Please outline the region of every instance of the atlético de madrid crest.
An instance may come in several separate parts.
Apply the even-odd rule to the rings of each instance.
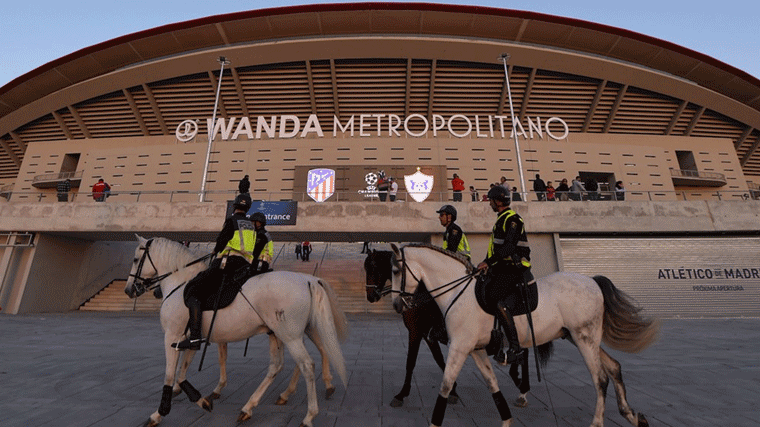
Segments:
[[[335,188],[335,171],[331,169],[313,169],[308,171],[307,182],[307,192],[310,197],[317,202],[323,202],[333,195]]]
[[[421,172],[419,166],[414,174],[404,176],[406,189],[409,195],[417,202],[422,202],[427,199],[432,190],[434,181],[434,176],[425,174]]]

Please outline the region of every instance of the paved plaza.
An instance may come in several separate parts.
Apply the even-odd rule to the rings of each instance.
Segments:
[[[75,313],[0,316],[0,426],[50,427],[55,426],[140,426],[159,405],[165,364],[157,313]],[[760,394],[760,319],[664,320],[660,341],[639,355],[609,351],[622,365],[630,405],[647,416],[651,426],[724,426],[747,427],[760,425],[760,410],[757,405]],[[314,426],[401,427],[428,426],[441,376],[427,348],[421,350],[412,393],[402,408],[391,408],[388,404],[403,382],[407,335],[399,315],[349,314],[350,337],[343,347],[349,376],[347,389],[337,379],[338,391],[326,402],[320,378],[318,386],[320,412]],[[543,372],[544,382],[537,383],[534,371],[528,408],[512,408],[515,426],[589,426],[595,399],[590,377],[575,347],[564,341],[556,341],[554,357]],[[268,364],[267,337],[258,335],[251,340],[247,357],[243,357],[244,343],[230,344],[229,383],[211,414],[188,402],[184,395],[174,399],[171,413],[163,420],[162,426],[235,426],[238,412],[263,377]],[[448,406],[444,426],[500,426],[498,413],[474,363],[469,359],[458,380],[461,403]],[[276,396],[285,388],[294,364],[288,355],[286,366],[245,426],[298,426],[306,411],[304,381],[286,406],[275,406]],[[206,396],[216,384],[218,371],[215,348],[210,346],[202,372],[197,371],[199,356],[194,361],[188,379]],[[629,426],[618,413],[611,385],[608,392],[605,426]],[[517,394],[503,367],[496,368],[502,390],[510,403]],[[309,350],[316,356],[316,349],[309,343]]]

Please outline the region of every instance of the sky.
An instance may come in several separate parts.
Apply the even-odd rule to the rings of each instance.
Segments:
[[[2,7],[3,22],[1,35],[0,54],[4,61],[0,68],[0,88],[14,79],[47,63],[79,50],[114,38],[164,25],[221,14],[274,7],[324,3],[341,3],[336,1],[304,0],[300,1],[284,0],[253,1],[143,0],[118,1],[108,0],[77,0],[72,2],[27,0],[10,2]],[[760,14],[760,2],[741,0],[629,0],[625,1],[571,0],[524,1],[464,0],[452,1],[438,0],[429,3],[473,5],[530,11],[584,20],[629,30],[674,43],[712,57],[760,79],[760,39],[758,21]]]

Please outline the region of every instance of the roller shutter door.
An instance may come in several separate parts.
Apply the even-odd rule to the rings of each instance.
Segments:
[[[666,317],[760,317],[760,238],[730,237],[658,238],[588,238],[560,237],[560,270],[576,272],[588,275],[604,275],[611,279],[616,286],[635,298],[646,314]]]

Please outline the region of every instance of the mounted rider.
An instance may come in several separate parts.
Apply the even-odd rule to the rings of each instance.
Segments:
[[[517,362],[526,352],[520,348],[519,341],[513,318],[511,313],[509,300],[520,294],[519,286],[529,285],[535,282],[530,271],[530,250],[528,243],[523,220],[515,211],[510,208],[510,199],[508,190],[501,186],[493,186],[488,193],[488,197],[491,207],[497,214],[497,219],[493,228],[486,259],[478,265],[477,269],[487,273],[498,291],[497,311],[504,327],[506,337],[509,345],[505,352],[503,348],[493,357],[501,364]]]
[[[443,248],[452,252],[460,253],[470,259],[470,249],[468,241],[460,226],[455,223],[457,216],[457,211],[452,205],[445,205],[435,212],[439,214],[439,219],[442,226],[446,227],[443,236]]]
[[[247,194],[238,194],[233,203],[234,214],[225,220],[223,227],[216,240],[214,251],[217,255],[208,269],[201,272],[194,278],[187,283],[184,293],[184,301],[190,312],[189,326],[190,334],[185,340],[171,345],[178,350],[190,349],[199,350],[203,340],[201,332],[202,312],[202,302],[207,300],[211,296],[217,295],[223,285],[233,277],[240,279],[250,275],[250,267],[259,256],[259,252],[256,252],[258,236],[253,225],[246,215],[251,205],[251,197]],[[260,252],[264,245],[259,245]]]
[[[266,217],[262,212],[256,212],[250,216],[250,220],[253,222],[256,233],[256,243],[254,249],[254,253],[259,253],[257,261],[252,267],[256,274],[266,272],[270,270],[270,266],[272,262],[274,253],[273,244],[273,240],[265,227],[267,222]]]

